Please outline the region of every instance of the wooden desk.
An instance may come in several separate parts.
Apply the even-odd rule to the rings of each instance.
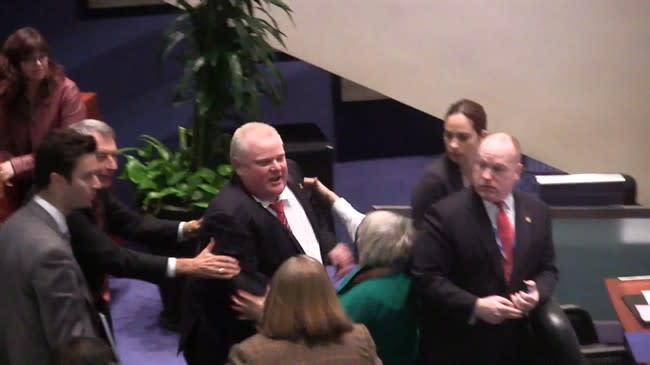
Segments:
[[[608,278],[605,281],[609,296],[618,318],[623,328],[626,332],[637,331],[650,331],[650,329],[643,327],[636,318],[635,316],[627,306],[621,297],[625,295],[631,295],[640,294],[642,290],[650,290],[650,280],[621,281],[615,278]]]
[[[606,278],[605,283],[609,296],[618,318],[625,332],[650,332],[650,329],[643,327],[622,299],[622,296],[640,294],[642,290],[650,290],[650,280],[621,281],[615,278]]]

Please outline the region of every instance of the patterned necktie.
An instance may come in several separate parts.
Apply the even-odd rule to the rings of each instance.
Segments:
[[[270,208],[276,213],[277,217],[280,221],[285,227],[288,231],[291,231],[291,227],[289,225],[284,209],[284,202],[281,200],[277,200],[269,205]]]
[[[497,235],[501,243],[503,255],[502,256],[502,262],[505,280],[509,284],[513,268],[514,261],[513,252],[514,230],[504,208],[504,202],[495,203],[499,209],[496,219],[497,227]]]

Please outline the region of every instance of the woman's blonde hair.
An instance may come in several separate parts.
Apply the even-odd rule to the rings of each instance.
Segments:
[[[305,254],[288,258],[278,269],[272,278],[270,290],[266,299],[261,325],[261,332],[268,337],[278,339],[285,339],[293,341],[302,340],[309,342],[323,342],[337,339],[344,333],[352,330],[352,322],[346,315],[340,303],[334,288],[326,271],[321,263]]]
[[[376,211],[367,215],[363,220],[359,227],[357,234],[357,245],[359,252],[359,261],[361,266],[389,266],[397,268],[404,268],[409,262],[412,255],[415,233],[411,219],[389,211]]]

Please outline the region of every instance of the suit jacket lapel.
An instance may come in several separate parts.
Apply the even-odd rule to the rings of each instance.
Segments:
[[[514,262],[513,271],[511,279],[511,284],[515,287],[520,287],[522,278],[521,275],[521,270],[524,264],[524,259],[529,248],[531,237],[530,226],[531,220],[526,208],[520,201],[518,194],[514,194],[515,224],[515,235],[514,258]]]
[[[468,226],[476,227],[477,232],[476,233],[480,240],[485,251],[489,261],[495,272],[495,275],[503,281],[505,288],[505,282],[502,264],[502,258],[496,239],[494,229],[485,209],[483,202],[479,195],[472,189],[470,189],[470,198],[468,208],[469,219],[468,222],[476,221],[476,225],[469,224]]]

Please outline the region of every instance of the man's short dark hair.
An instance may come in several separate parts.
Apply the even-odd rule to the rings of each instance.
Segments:
[[[50,173],[55,172],[63,176],[70,182],[72,173],[81,157],[87,154],[94,154],[96,151],[96,143],[94,137],[83,135],[69,128],[52,130],[46,135],[37,149],[35,154],[34,185],[37,191],[41,190],[48,186],[50,182]]]

